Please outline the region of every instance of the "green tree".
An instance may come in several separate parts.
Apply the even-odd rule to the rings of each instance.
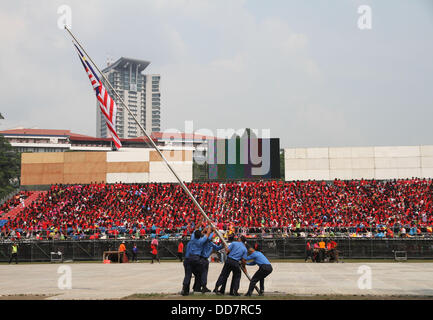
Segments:
[[[21,164],[20,153],[17,152],[4,137],[5,136],[0,135],[0,198],[7,195],[8,193],[12,191],[20,185],[19,177],[20,177]]]

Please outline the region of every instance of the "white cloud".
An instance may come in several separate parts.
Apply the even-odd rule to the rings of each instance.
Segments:
[[[224,16],[224,24],[214,24],[219,43],[225,45],[225,50],[213,60],[199,62],[192,60],[161,66],[164,84],[167,92],[163,97],[165,107],[163,112],[169,127],[182,126],[180,119],[196,120],[196,126],[214,129],[252,127],[260,129],[269,127],[273,136],[280,136],[283,132],[277,129],[276,123],[282,121],[281,115],[287,115],[293,118],[301,118],[299,114],[286,111],[297,107],[290,104],[305,99],[311,87],[316,87],[322,83],[320,69],[309,55],[308,40],[305,34],[293,32],[285,21],[275,18],[269,18],[262,21],[257,21],[249,16],[242,6],[240,14]],[[187,51],[192,52],[193,48],[189,47]],[[228,28],[234,31],[227,33]],[[246,17],[243,21],[238,17]],[[169,116],[176,113],[176,117]],[[285,129],[290,129],[283,125]]]

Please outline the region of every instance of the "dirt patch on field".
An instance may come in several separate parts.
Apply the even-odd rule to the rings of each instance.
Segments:
[[[45,295],[31,294],[27,295],[23,294],[21,295],[6,295],[0,296],[0,300],[43,300],[56,295]]]
[[[135,294],[122,298],[122,300],[433,300],[433,296],[390,296],[368,295],[289,295],[281,293],[274,293],[263,296],[254,295],[250,297],[240,296],[236,297],[228,295],[203,294],[197,293],[199,294],[191,294],[187,296],[183,296],[179,294]]]

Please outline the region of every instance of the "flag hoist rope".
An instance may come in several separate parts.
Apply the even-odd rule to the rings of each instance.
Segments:
[[[104,80],[105,82],[116,96],[123,106],[129,113],[140,128],[144,134],[148,139],[152,147],[156,150],[174,176],[175,176],[183,190],[185,191],[199,211],[202,215],[207,221],[214,229],[216,233],[223,243],[225,247],[229,247],[227,243],[219,231],[204,211],[200,205],[185,184],[180,178],[166,159],[165,157],[140,123],[120,96],[105,76],[87,53],[80,43],[72,33],[69,28],[65,24],[65,29],[76,43],[82,49],[84,54],[88,57],[90,62],[92,63]],[[247,272],[241,268],[241,269],[250,281],[251,279]],[[255,286],[256,291],[259,292],[258,286]]]

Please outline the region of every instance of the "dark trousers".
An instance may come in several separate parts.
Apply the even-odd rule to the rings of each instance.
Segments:
[[[132,261],[137,261],[137,254],[134,252],[132,252]]]
[[[227,258],[220,275],[215,286],[217,290],[221,286],[220,292],[224,293],[227,280],[231,272],[233,272],[232,280],[230,290],[230,294],[237,293],[239,289],[241,276],[241,270],[239,264],[239,262],[230,258]]]
[[[334,261],[338,262],[338,252],[334,247],[332,250],[331,248],[329,252],[330,256],[330,261]]]
[[[195,278],[193,289],[195,291],[199,291],[207,286],[207,282],[209,265],[209,260],[203,257],[200,257],[201,269],[201,278],[199,279]]]
[[[12,253],[10,257],[9,264],[11,263],[13,259],[15,259],[15,263],[18,264],[17,255],[17,253]]]
[[[158,254],[152,254],[152,259],[151,263],[154,263],[154,260],[157,260],[159,263],[160,261]]]
[[[181,263],[183,260],[183,253],[182,252],[178,252],[177,254],[180,261]]]
[[[124,256],[126,256],[126,257],[129,261],[129,256],[127,252],[128,251],[123,251],[125,252],[121,252],[120,255],[120,261],[118,262],[122,263],[124,262],[123,259],[124,261]]]
[[[265,265],[261,265],[258,270],[253,276],[251,279],[248,291],[247,294],[252,294],[252,293],[257,282],[260,282],[260,291],[264,293],[264,280],[273,270],[272,266],[269,264]]]
[[[321,248],[319,251],[319,262],[323,262],[325,257],[325,249]]]
[[[312,251],[310,250],[306,250],[306,254],[305,261],[306,261],[309,259],[307,258],[311,258],[312,262],[313,260]]]
[[[201,279],[201,266],[200,257],[198,256],[192,256],[184,259],[183,263],[185,272],[185,276],[183,282],[183,287],[184,291],[189,292],[192,274],[194,274],[195,278],[197,279]]]

